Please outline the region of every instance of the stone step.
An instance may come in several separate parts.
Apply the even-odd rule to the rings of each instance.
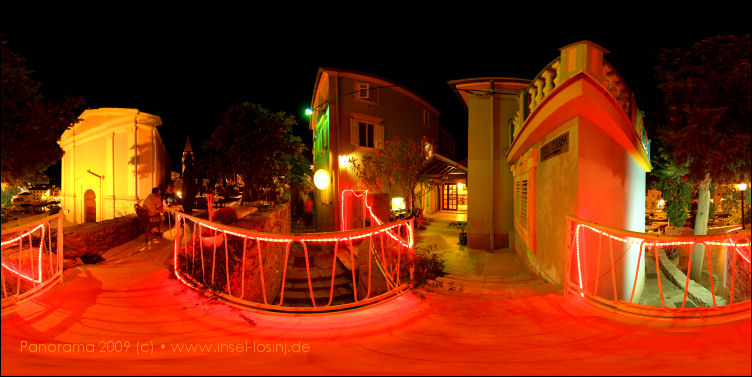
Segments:
[[[307,277],[302,279],[286,279],[285,286],[285,290],[306,291],[306,293],[309,289]],[[311,284],[314,290],[314,291],[322,289],[326,290],[328,292],[331,286],[331,277],[327,278],[323,278],[318,280],[311,280]],[[352,276],[340,275],[339,276],[335,276],[334,283],[335,288],[342,286],[352,285]]]
[[[313,307],[309,296],[305,298],[301,298],[291,299],[285,298],[284,303],[283,301],[284,306],[293,307]],[[333,297],[331,306],[341,305],[354,302],[352,295],[348,296],[341,296]],[[317,306],[322,307],[326,305],[330,301],[328,296],[325,298],[316,299]]]
[[[439,294],[472,298],[499,299],[509,299],[534,296],[548,293],[557,292],[557,289],[550,284],[538,279],[512,281],[502,282],[504,280],[494,280],[487,282],[477,280],[473,281],[469,280],[456,280],[437,278],[435,282],[428,285],[427,290]]]
[[[450,273],[438,278],[439,279],[470,282],[497,282],[502,283],[523,282],[527,281],[538,280],[536,276],[526,273],[522,273],[512,276],[488,275],[462,274],[460,273]]]
[[[297,291],[289,290],[286,288],[284,292],[284,299],[283,304],[285,304],[296,301],[307,305],[302,306],[310,306],[311,302],[310,294],[308,290],[302,291]],[[351,288],[347,287],[335,287],[333,294],[333,299],[348,299],[353,300],[353,292]],[[322,305],[327,303],[329,298],[330,290],[314,290],[314,297],[317,303]]]
[[[538,285],[546,283],[534,276],[528,275],[506,278],[495,276],[475,276],[471,279],[466,276],[463,278],[456,278],[451,275],[446,275],[442,277],[437,277],[436,281],[445,285],[450,285],[461,286],[467,288],[483,288],[487,289],[498,288],[513,288]]]
[[[307,269],[303,267],[288,266],[286,273],[286,280],[291,281],[307,281],[308,277]],[[313,267],[310,270],[311,281],[318,281],[322,280],[324,281],[331,280],[332,273],[331,266],[321,268]],[[335,278],[341,276],[351,276],[351,272],[343,267],[338,263],[337,263],[334,274]]]

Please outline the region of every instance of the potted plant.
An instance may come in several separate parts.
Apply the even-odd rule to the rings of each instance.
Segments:
[[[213,212],[211,221],[219,222],[225,225],[228,225],[238,221],[238,217],[236,210],[231,207],[223,207]],[[205,247],[213,248],[219,246],[223,239],[223,233],[214,231],[205,228],[201,235],[201,241]]]
[[[465,221],[455,221],[449,224],[448,223],[448,227],[453,228],[458,228],[460,229],[459,238],[459,244],[462,245],[467,245],[467,234],[465,231],[465,227],[467,226],[467,222]]]

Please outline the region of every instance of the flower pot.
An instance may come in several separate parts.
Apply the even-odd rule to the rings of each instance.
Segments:
[[[459,241],[460,245],[462,245],[466,246],[467,244],[467,233],[463,232],[459,234]]]
[[[223,237],[222,233],[218,233],[217,235],[213,236],[201,236],[201,241],[204,247],[212,248],[217,247],[218,247],[222,244],[223,238]]]

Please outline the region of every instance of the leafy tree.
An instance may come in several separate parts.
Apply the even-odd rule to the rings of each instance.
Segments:
[[[691,203],[691,198],[694,185],[687,181],[686,175],[688,170],[686,164],[678,167],[674,162],[671,155],[666,152],[659,144],[655,144],[651,157],[651,161],[653,169],[648,179],[648,184],[653,188],[661,191],[661,197],[666,201],[664,209],[667,214],[667,219],[671,226],[678,227],[682,227],[686,222]]]
[[[428,177],[421,172],[428,158],[428,153],[419,140],[412,139],[402,140],[395,137],[384,142],[384,148],[377,151],[377,154],[367,154],[361,158],[362,163],[358,163],[358,159],[351,156],[351,166],[361,180],[363,184],[370,188],[377,188],[379,192],[387,188],[390,193],[395,185],[406,199],[406,205],[413,213],[415,210],[416,198],[421,196],[422,191],[428,182]]]
[[[726,225],[738,225],[742,223],[741,212],[742,199],[739,192],[734,186],[722,185],[718,188],[718,192],[720,201],[719,205],[720,210],[729,215],[725,222]],[[750,208],[751,197],[752,190],[748,189],[744,193],[744,223],[748,224],[752,215]]]
[[[365,153],[360,159],[360,163],[357,157],[350,156],[349,161],[349,165],[359,178],[359,185],[363,186],[373,192],[377,193],[386,192],[390,193],[392,191],[391,166],[386,163],[386,159],[382,158],[381,154]]]
[[[675,166],[686,166],[688,181],[696,185],[698,193],[698,206],[695,218],[695,235],[706,234],[710,207],[710,188],[714,181],[722,184],[750,180],[750,157],[752,140],[750,110],[750,35],[740,36],[717,36],[698,41],[691,48],[663,49],[658,53],[658,64],[656,74],[663,97],[663,108],[659,115],[661,127],[658,131],[658,139],[670,155]],[[692,276],[697,279],[702,268],[701,263],[693,264]],[[694,249],[699,258],[704,250],[701,246]]]
[[[2,41],[1,67],[2,87],[2,95],[0,99],[2,114],[2,123],[1,132],[2,148],[0,173],[2,182],[15,187],[29,182],[33,183],[46,182],[44,170],[62,158],[64,152],[57,143],[63,132],[77,120],[76,110],[84,104],[83,99],[79,97],[66,97],[61,103],[52,103],[45,100],[40,92],[41,84],[30,77],[32,72],[25,67],[25,59],[7,48],[7,41]]]
[[[750,35],[741,37],[725,36],[707,38],[696,43],[689,49],[662,49],[658,56],[657,77],[660,83],[659,87],[663,93],[663,112],[659,115],[662,121],[658,136],[660,141],[678,165],[687,164],[689,180],[698,184],[706,180],[708,173],[718,183],[734,183],[749,179],[752,136],[749,126],[752,120],[750,116]]]
[[[300,137],[293,135],[293,127],[298,124],[294,117],[281,112],[273,113],[260,105],[244,102],[232,106],[223,113],[221,123],[203,145],[204,151],[200,169],[202,173],[224,182],[224,178],[234,178],[239,174],[245,183],[244,196],[249,199],[259,198],[262,191],[276,188],[283,185],[305,185],[308,180],[305,176],[310,175],[309,163],[303,156],[306,147]]]

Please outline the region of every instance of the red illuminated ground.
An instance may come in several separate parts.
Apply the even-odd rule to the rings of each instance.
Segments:
[[[496,281],[492,296],[425,292],[423,298],[411,293],[374,307],[340,314],[298,316],[265,314],[243,311],[212,302],[167,277],[171,245],[166,239],[148,250],[138,250],[144,243],[142,237],[105,253],[106,262],[68,270],[65,282],[2,319],[2,374],[141,375],[300,374],[546,374],[652,374],[691,375],[750,374],[750,320],[711,326],[687,326],[678,321],[653,320],[610,314],[572,297],[566,297],[536,280]],[[31,352],[30,347],[56,343],[94,344],[97,352]],[[309,352],[253,352],[253,343],[309,346]],[[128,352],[98,352],[107,341],[129,342]],[[217,352],[216,347],[249,343],[249,352]],[[204,352],[179,351],[176,346],[200,343],[214,348]]]

